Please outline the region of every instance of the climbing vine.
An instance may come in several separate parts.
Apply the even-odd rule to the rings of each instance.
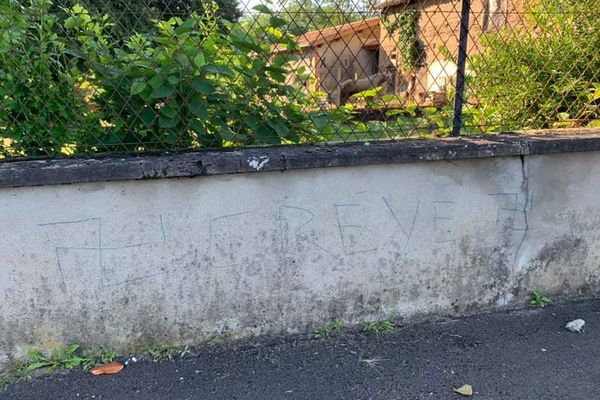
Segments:
[[[398,40],[397,47],[399,51],[398,68],[405,71],[411,71],[416,68],[419,57],[418,25],[420,14],[419,10],[415,9],[407,9],[394,15],[392,20],[387,19],[387,29],[390,35]]]

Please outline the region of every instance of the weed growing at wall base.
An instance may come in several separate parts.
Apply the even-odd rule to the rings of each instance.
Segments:
[[[115,351],[101,347],[93,347],[86,351],[82,351],[80,345],[76,344],[72,344],[68,346],[56,349],[50,353],[46,353],[36,350],[30,350],[28,353],[29,359],[24,361],[15,360],[8,366],[4,372],[0,373],[0,389],[5,387],[18,380],[29,378],[36,372],[47,373],[52,373],[58,370],[71,370],[76,368],[80,368],[87,371],[97,366],[109,363],[118,359],[121,356]],[[173,360],[176,356],[183,359],[192,353],[190,347],[186,346],[179,348],[167,346],[148,346],[142,352],[155,362],[167,360]]]
[[[186,357],[191,354],[191,350],[187,345],[181,348],[169,346],[157,345],[159,346],[148,346],[144,348],[143,353],[147,355],[155,362],[163,361],[165,360],[172,361],[176,356],[181,359]]]
[[[543,308],[551,304],[552,304],[552,300],[550,298],[543,294],[543,292],[540,288],[532,293],[532,297],[530,301],[530,305],[534,307],[541,308]]]
[[[394,324],[389,320],[384,320],[380,321],[369,322],[365,323],[363,327],[363,332],[368,333],[373,333],[378,336],[383,333],[392,333],[394,329]]]
[[[4,372],[0,373],[0,390],[11,384],[15,382],[26,378],[30,376],[30,372],[27,371],[27,363],[21,361],[15,360],[6,368]]]
[[[341,332],[344,328],[342,323],[340,320],[336,320],[331,323],[320,327],[314,332],[315,338],[322,339],[326,339],[330,338],[333,334]]]
[[[120,356],[117,352],[99,347],[94,347],[87,351],[81,351],[79,344],[71,344],[71,345],[53,350],[50,354],[31,349],[28,353],[29,359],[25,361],[14,361],[4,372],[0,374],[0,389],[16,381],[30,377],[32,373],[41,370],[48,373],[51,373],[57,370],[70,370],[76,368],[80,368],[87,370],[99,365],[114,361]]]

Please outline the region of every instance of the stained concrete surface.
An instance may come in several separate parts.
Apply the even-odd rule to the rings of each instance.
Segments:
[[[497,313],[432,323],[397,327],[393,334],[377,336],[356,331],[347,331],[328,340],[318,340],[304,336],[294,336],[283,339],[257,340],[195,351],[193,356],[171,362],[138,361],[117,375],[94,377],[81,371],[16,383],[0,394],[2,400],[53,399],[269,399],[458,399],[451,389],[467,383],[474,387],[474,399],[598,399],[600,395],[600,300],[587,300],[582,302],[555,305],[542,309]],[[564,324],[575,317],[586,320],[585,333],[578,334],[567,331]]]
[[[151,344],[193,345],[220,334],[241,338],[267,334],[303,333],[338,317],[348,325],[395,316],[406,321],[429,316],[460,315],[520,305],[540,285],[552,295],[589,296],[600,293],[600,173],[599,152],[527,156],[346,167],[172,179],[28,187],[0,190],[0,226],[11,227],[0,243],[0,366],[25,355],[28,348],[35,347],[50,350],[76,341],[84,346],[105,346],[125,352]]]

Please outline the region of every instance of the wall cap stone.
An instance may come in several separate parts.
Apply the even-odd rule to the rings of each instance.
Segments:
[[[301,169],[406,163],[424,161],[452,160],[590,151],[600,151],[600,129],[570,129],[566,130],[551,130],[439,139],[414,139],[361,143],[288,145],[264,147],[250,147],[241,149],[195,150],[171,152],[100,155],[33,160],[29,159],[12,159],[0,161],[0,188],[65,184],[108,181],[192,177],[226,174],[247,173]]]

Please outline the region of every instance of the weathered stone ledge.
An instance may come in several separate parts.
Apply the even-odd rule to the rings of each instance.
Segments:
[[[525,134],[505,134],[431,140],[404,140],[363,143],[294,145],[215,150],[197,150],[174,152],[106,155],[98,155],[86,157],[72,157],[38,160],[6,160],[0,163],[0,187],[14,187],[65,184],[85,182],[190,177],[240,173],[249,173],[301,169],[401,163],[497,157],[522,156],[552,153],[594,151],[600,151],[600,129],[581,129],[532,132]]]

